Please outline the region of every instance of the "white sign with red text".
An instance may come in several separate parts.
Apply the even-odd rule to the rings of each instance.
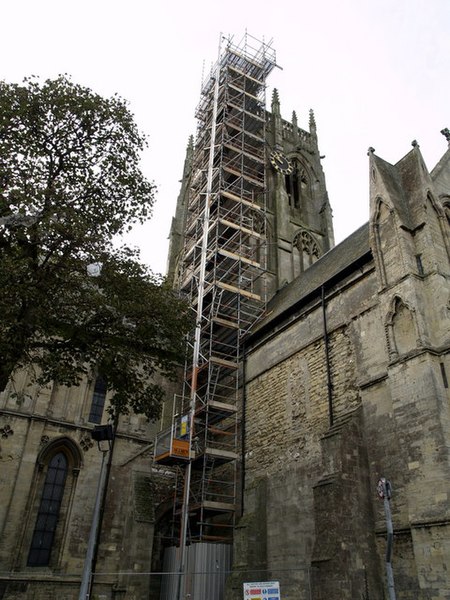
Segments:
[[[245,583],[243,584],[244,600],[281,600],[279,581],[271,581],[269,582],[257,582]]]

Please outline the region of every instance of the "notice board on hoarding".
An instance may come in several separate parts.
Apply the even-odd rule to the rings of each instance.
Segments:
[[[252,582],[243,584],[243,596],[244,600],[281,600],[279,581],[270,581],[268,582]]]

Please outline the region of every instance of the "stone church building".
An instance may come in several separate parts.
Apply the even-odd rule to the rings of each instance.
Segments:
[[[393,566],[397,598],[442,600],[450,597],[450,484],[449,309],[449,269],[450,149],[430,174],[414,141],[412,150],[394,166],[369,151],[370,187],[370,221],[329,252],[321,252],[320,238],[312,226],[308,231],[317,242],[319,258],[307,243],[302,246],[304,260],[313,264],[295,278],[295,259],[279,261],[278,282],[292,281],[276,293],[268,305],[267,315],[255,326],[246,344],[244,427],[245,435],[243,513],[235,536],[233,598],[239,598],[239,570],[254,572],[253,580],[277,579],[286,599],[381,599],[387,597],[385,578],[386,524],[383,503],[377,496],[377,481],[384,475],[393,486],[391,505],[394,528]],[[281,210],[295,212],[286,200],[284,176],[276,175],[279,190],[275,197]],[[305,161],[303,152],[286,148],[286,155],[292,160]],[[283,241],[287,245],[297,239],[288,231]],[[313,173],[313,166],[307,163],[306,172]]]
[[[310,113],[309,132],[299,128],[295,112],[290,123],[281,117],[279,95],[275,89],[270,113],[266,113],[267,261],[265,279],[270,299],[265,313],[246,336],[242,352],[243,385],[240,410],[240,488],[233,545],[233,564],[223,597],[227,600],[241,599],[244,581],[279,581],[283,600],[363,599],[380,600],[388,597],[385,564],[387,528],[383,502],[377,493],[379,478],[387,478],[393,490],[390,504],[394,526],[393,565],[397,598],[412,600],[450,599],[450,400],[448,384],[450,365],[450,260],[450,147],[432,171],[425,166],[418,143],[394,166],[368,150],[370,221],[334,248],[332,220],[321,162],[314,114]],[[169,274],[177,285],[177,266],[183,255],[183,239],[193,162],[193,144],[189,144],[176,215],[172,224]],[[450,145],[450,131],[441,131]]]
[[[383,502],[377,495],[377,481],[385,476],[392,484],[391,512],[394,526],[393,571],[398,600],[450,600],[450,234],[450,148],[431,172],[424,163],[418,143],[393,166],[368,149],[370,221],[335,247],[331,214],[321,162],[314,114],[310,112],[309,131],[299,128],[295,114],[291,122],[282,119],[278,92],[274,92],[270,111],[265,112],[266,160],[263,167],[267,191],[267,268],[263,280],[270,302],[241,345],[238,420],[237,487],[231,561],[222,590],[191,595],[191,600],[242,600],[244,582],[279,581],[282,600],[382,600],[388,597],[385,577],[386,525]],[[107,422],[107,399],[101,379],[86,380],[80,388],[27,387],[27,374],[20,375],[0,397],[0,599],[73,600],[78,596],[102,457],[90,435],[94,425]],[[179,600],[165,594],[159,573],[163,569],[162,548],[168,510],[167,491],[172,485],[169,468],[153,465],[153,441],[160,424],[147,424],[144,417],[130,414],[119,422],[106,498],[94,589],[97,598],[129,600]],[[169,275],[175,282],[183,252],[194,151],[192,140],[188,148],[176,214],[172,225]],[[58,503],[58,514],[44,545],[34,543],[51,504]]]
[[[103,381],[99,378],[86,379],[79,387],[67,388],[56,385],[40,388],[30,383],[27,374],[19,373],[0,397],[0,599],[74,600],[79,598],[81,577],[87,549],[102,461],[104,442],[98,444],[90,437],[94,426],[108,422],[108,401]],[[97,598],[148,598],[149,578],[148,574],[153,532],[153,509],[148,500],[154,493],[155,478],[151,481],[153,439],[157,426],[148,424],[144,416],[128,415],[120,418],[115,440],[107,491],[93,588]]]

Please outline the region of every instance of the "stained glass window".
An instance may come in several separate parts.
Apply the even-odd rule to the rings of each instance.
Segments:
[[[51,552],[59,516],[60,510],[68,468],[68,464],[64,453],[59,452],[53,456],[49,463],[33,535],[27,563],[28,566],[45,566],[49,564]]]
[[[100,375],[96,379],[94,389],[90,411],[88,420],[93,423],[100,424],[102,418],[106,395],[107,389],[107,385],[105,380]]]

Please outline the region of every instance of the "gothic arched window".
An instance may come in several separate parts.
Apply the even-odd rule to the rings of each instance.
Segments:
[[[399,297],[395,296],[392,301],[392,306],[391,310],[387,316],[386,325],[385,324],[387,334],[388,348],[392,358],[396,358],[407,353],[421,345],[420,337],[418,332],[417,317],[413,308]]]
[[[101,423],[105,402],[107,390],[107,383],[105,379],[99,375],[96,379],[95,382],[88,421],[97,424]]]
[[[293,160],[294,169],[291,174],[286,175],[286,190],[291,208],[301,210],[304,205],[307,198],[309,198],[309,179],[305,168],[297,160]]]
[[[61,505],[68,471],[68,462],[66,457],[63,452],[58,452],[52,458],[49,463],[35,525],[27,562],[27,566],[47,566],[49,563],[60,512]]]
[[[447,219],[447,223],[450,224],[450,197],[446,196],[445,196],[442,201],[444,212]]]
[[[377,269],[382,287],[391,282],[393,277],[392,270],[386,267],[398,264],[398,255],[399,249],[397,243],[397,235],[394,212],[390,206],[380,197],[376,201],[376,208],[373,221],[373,229],[375,241],[375,258],[378,269]]]
[[[306,230],[300,230],[295,237],[293,243],[293,249],[294,271],[293,276],[296,277],[307,268],[317,261],[321,254],[320,248],[318,243],[311,233]]]
[[[43,436],[42,441],[44,445],[38,455],[34,474],[29,491],[29,500],[23,520],[23,527],[18,539],[15,561],[17,565],[32,567],[39,567],[58,568],[61,562],[66,540],[78,474],[82,465],[82,456],[78,446],[70,437],[61,437],[49,441],[47,436]]]

